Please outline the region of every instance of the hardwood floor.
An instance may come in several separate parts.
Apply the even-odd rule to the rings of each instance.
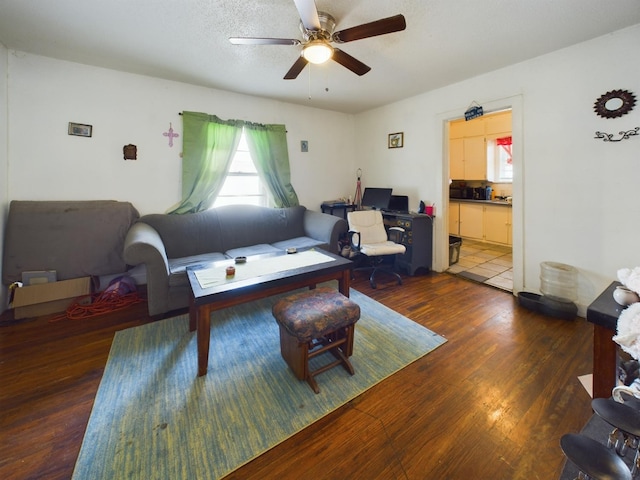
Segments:
[[[443,273],[404,277],[404,285],[385,284],[381,276],[377,290],[370,289],[365,273],[357,273],[353,287],[449,339],[447,343],[379,384],[346,405],[229,475],[227,479],[295,479],[303,477],[318,479],[551,479],[559,477],[564,460],[558,442],[563,433],[578,431],[591,416],[590,399],[576,378],[592,370],[592,325],[580,318],[570,321],[545,317],[519,307],[512,294]],[[153,321],[146,316],[146,304],[140,304],[127,310],[91,320],[49,322],[46,317],[14,324],[5,312],[0,330],[0,479],[70,479],[115,331]]]

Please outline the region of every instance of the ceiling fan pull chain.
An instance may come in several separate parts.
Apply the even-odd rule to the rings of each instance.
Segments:
[[[329,69],[327,68],[325,68],[325,92],[329,93]]]
[[[311,94],[311,77],[312,65],[309,65],[308,74],[308,98],[310,101],[312,97]]]

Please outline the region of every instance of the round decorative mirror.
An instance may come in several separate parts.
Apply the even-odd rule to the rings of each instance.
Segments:
[[[602,95],[597,99],[594,105],[594,109],[596,114],[604,118],[617,118],[630,112],[634,107],[636,102],[635,97],[632,93],[626,90],[613,90]]]

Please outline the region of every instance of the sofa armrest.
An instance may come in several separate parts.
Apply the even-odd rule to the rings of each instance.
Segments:
[[[169,265],[163,241],[157,231],[147,223],[137,222],[129,229],[124,244],[124,259],[127,264],[133,266],[142,264],[146,265],[148,310],[150,315],[154,315],[168,311],[169,287]]]
[[[305,235],[325,243],[329,246],[329,251],[339,255],[339,248],[338,241],[348,230],[348,225],[346,221],[339,217],[309,210],[305,210],[303,219]]]

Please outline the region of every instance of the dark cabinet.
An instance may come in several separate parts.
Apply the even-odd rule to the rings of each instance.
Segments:
[[[433,217],[421,214],[410,214],[383,213],[384,223],[387,228],[396,227],[401,227],[404,231],[399,242],[406,246],[406,252],[402,255],[397,255],[395,263],[395,267],[400,270],[404,270],[409,275],[414,275],[417,270],[421,268],[428,270],[432,270],[433,230]]]

